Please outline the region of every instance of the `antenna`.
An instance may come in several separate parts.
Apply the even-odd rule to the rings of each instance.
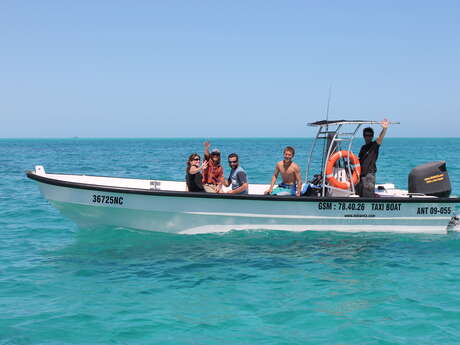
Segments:
[[[328,120],[330,105],[331,95],[332,85],[331,83],[329,87],[328,98],[326,114],[326,121],[328,121]],[[327,126],[326,124],[326,129],[328,130]]]
[[[329,87],[328,95],[328,99],[326,111],[326,138],[324,142],[323,149],[322,157],[321,162],[321,175],[323,175],[324,161],[327,148],[328,149],[329,149],[328,145],[329,141],[328,137],[329,135],[328,124],[328,120],[330,105],[331,96],[332,84],[330,84]]]

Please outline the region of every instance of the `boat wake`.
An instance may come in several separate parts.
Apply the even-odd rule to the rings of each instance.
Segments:
[[[334,231],[350,233],[363,232],[372,232],[376,233],[381,232],[406,233],[415,233],[438,234],[444,233],[430,227],[426,227],[410,228],[398,225],[381,227],[379,226],[370,227],[361,225],[337,225],[335,228],[329,224],[309,226],[305,225],[283,224],[273,224],[269,225],[265,224],[223,225],[211,224],[213,225],[204,225],[190,228],[179,231],[178,233],[187,235],[216,233],[224,233],[232,231],[257,230],[270,231],[304,232],[307,231]],[[453,231],[455,232],[460,230],[460,223],[457,222],[449,228],[449,231]]]
[[[268,230],[297,232],[301,232],[311,230],[304,226],[288,225],[274,225],[267,227],[267,224],[249,224],[247,225],[207,225],[190,228],[179,232],[181,234],[193,235],[196,234],[222,233],[233,231],[256,230]]]

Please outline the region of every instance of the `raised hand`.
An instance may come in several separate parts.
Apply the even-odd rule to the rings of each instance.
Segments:
[[[389,127],[389,123],[388,119],[385,118],[381,123],[381,126],[385,129],[387,129]]]

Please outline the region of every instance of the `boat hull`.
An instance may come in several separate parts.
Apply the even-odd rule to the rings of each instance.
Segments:
[[[432,233],[445,234],[449,222],[455,213],[455,203],[435,199],[418,201],[407,198],[407,200],[384,198],[363,201],[358,198],[323,198],[319,199],[287,197],[234,197],[189,193],[166,193],[107,190],[108,188],[73,187],[39,182],[41,192],[56,208],[79,225],[84,227],[102,225],[175,233],[198,233],[219,232],[231,230],[258,229],[297,231],[395,232],[404,233]]]

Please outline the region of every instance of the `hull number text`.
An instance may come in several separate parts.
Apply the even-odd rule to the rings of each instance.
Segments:
[[[98,195],[92,195],[92,201],[93,203],[104,204],[112,204],[123,205],[123,197],[114,196]]]
[[[450,215],[452,212],[452,208],[450,207],[418,207],[417,212],[417,214],[428,214],[435,215],[439,214],[444,215]]]

